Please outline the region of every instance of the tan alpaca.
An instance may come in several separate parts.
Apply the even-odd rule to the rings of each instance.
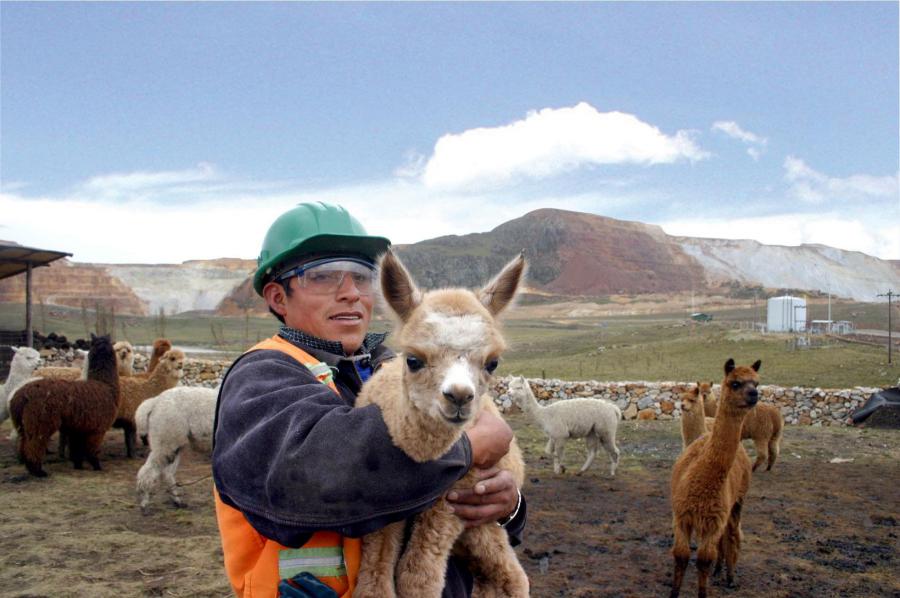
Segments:
[[[687,448],[693,441],[712,429],[714,418],[704,416],[706,403],[711,395],[711,386],[708,382],[698,383],[696,387],[686,392],[681,395],[682,407],[681,425],[683,444],[683,449]]]
[[[82,367],[48,366],[36,369],[34,373],[34,377],[50,378],[68,380],[86,380],[89,364],[86,356],[85,356]],[[127,341],[118,341],[113,346],[116,357],[119,376],[129,376],[133,375],[133,369],[134,355],[132,345]]]
[[[705,416],[709,418],[715,418],[717,413],[717,399],[712,390],[712,384],[708,382],[704,382],[702,383],[697,383],[700,385],[701,393],[700,393],[703,397],[703,401]]]
[[[138,376],[124,377],[119,379],[121,395],[117,418],[113,427],[123,428],[125,436],[126,453],[129,458],[134,456],[134,448],[136,437],[136,426],[135,413],[139,405],[146,399],[157,396],[164,391],[177,385],[182,376],[185,356],[181,350],[171,349],[165,353],[149,377],[143,378]]]
[[[152,373],[158,364],[163,355],[172,348],[171,342],[167,339],[163,338],[158,338],[153,343],[150,361],[146,371],[136,373],[135,375],[142,378],[148,378]]]
[[[482,410],[499,413],[486,390],[505,344],[495,317],[511,302],[524,273],[525,261],[521,255],[511,262],[478,294],[457,288],[421,294],[400,261],[389,251],[379,265],[384,298],[399,319],[394,341],[400,352],[397,358],[384,365],[364,386],[355,406],[378,404],[394,444],[419,463],[443,456]],[[397,522],[363,538],[360,572],[353,598],[439,598],[445,583],[446,564],[451,551],[467,559],[476,579],[475,595],[485,597],[524,597],[529,595],[529,582],[508,540],[506,531],[493,523],[467,529],[442,498],[429,509],[416,517],[404,554],[400,557],[405,522]],[[509,452],[497,465],[511,471],[519,488],[524,480],[524,464],[518,447],[513,443]],[[459,482],[460,487],[473,487],[475,480],[470,473]]]
[[[670,598],[679,596],[685,570],[690,559],[692,535],[697,538],[698,597],[706,598],[710,566],[715,559],[717,573],[724,559],[726,570],[726,582],[731,587],[734,582],[734,570],[738,558],[742,533],[740,523],[743,500],[749,488],[751,471],[749,458],[740,441],[742,422],[758,401],[758,372],[761,361],[756,361],[751,367],[736,366],[731,358],[725,364],[725,374],[718,411],[712,431],[689,445],[673,466],[671,486],[674,537],[673,554],[675,567]]]
[[[746,417],[743,424],[741,438],[743,440],[749,439],[753,441],[756,453],[756,458],[752,468],[754,472],[762,464],[767,463],[766,471],[770,471],[780,453],[780,447],[784,426],[784,421],[780,409],[776,406],[760,402],[755,409],[751,410]],[[716,402],[714,396],[711,402],[713,406],[713,414],[715,414]]]
[[[783,417],[779,408],[769,404],[759,403],[755,408],[749,412],[743,423],[741,438],[753,440],[757,457],[752,467],[753,471],[763,464],[767,462],[766,471],[771,469],[780,453],[780,446],[784,425]]]

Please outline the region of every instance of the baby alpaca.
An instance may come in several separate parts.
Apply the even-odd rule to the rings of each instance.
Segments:
[[[184,505],[175,477],[182,450],[189,444],[194,451],[209,454],[212,447],[212,430],[218,390],[200,387],[182,387],[170,388],[157,396],[142,403],[136,413],[137,432],[143,438],[149,437],[151,451],[137,475],[137,494],[142,511],[146,512],[152,491],[162,479],[173,503],[180,507]]]
[[[548,436],[547,453],[552,453],[554,472],[558,474],[565,472],[565,468],[561,463],[566,442],[569,438],[585,438],[588,453],[586,460],[576,475],[580,475],[590,467],[601,444],[610,458],[610,475],[615,476],[620,452],[616,445],[617,426],[621,418],[621,412],[617,406],[601,399],[580,398],[561,400],[546,406],[540,406],[525,378],[514,378],[509,385],[510,394],[521,408],[541,427]]]
[[[400,261],[389,252],[381,260],[381,285],[386,301],[400,321],[395,333],[400,356],[386,364],[364,385],[355,406],[378,404],[394,444],[417,462],[432,460],[446,453],[483,408],[499,413],[486,389],[505,345],[495,317],[511,302],[524,273],[525,261],[520,255],[478,294],[456,288],[420,293]],[[443,592],[447,559],[451,552],[466,558],[476,575],[475,594],[484,597],[525,598],[529,592],[528,580],[503,528],[493,523],[466,529],[459,517],[449,512],[443,497],[431,508],[415,518],[405,552],[399,555],[403,541],[405,522],[394,523],[363,538],[362,555],[355,598],[438,598]],[[497,465],[512,472],[518,486],[524,481],[524,464],[516,445]],[[474,483],[474,471],[462,478],[459,485],[471,487]]]

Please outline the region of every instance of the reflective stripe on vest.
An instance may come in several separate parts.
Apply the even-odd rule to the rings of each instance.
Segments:
[[[310,573],[334,590],[340,598],[350,598],[356,583],[361,553],[361,539],[344,537],[337,533],[328,531],[316,532],[301,548],[289,548],[259,534],[249,523],[242,513],[221,501],[218,492],[214,489],[216,514],[223,546],[226,573],[237,596],[241,598],[263,597],[270,598],[277,596],[280,579],[289,579],[305,572]],[[281,337],[275,336],[264,340],[247,351],[274,350],[283,352],[305,366],[323,383],[339,394],[329,367]]]

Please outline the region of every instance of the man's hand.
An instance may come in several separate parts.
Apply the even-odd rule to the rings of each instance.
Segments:
[[[493,467],[509,450],[510,444],[513,438],[513,431],[502,418],[484,409],[478,415],[472,427],[466,431],[472,450],[473,466],[485,469]]]
[[[477,480],[473,488],[465,488],[455,487],[448,492],[447,497],[448,504],[456,515],[462,519],[466,527],[473,527],[487,523],[493,523],[511,514],[516,507],[518,500],[518,490],[512,475],[509,471],[493,467],[488,469],[473,468],[470,472],[475,474]]]

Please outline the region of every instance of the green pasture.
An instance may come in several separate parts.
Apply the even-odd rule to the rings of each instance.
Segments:
[[[900,374],[900,356],[895,353],[892,366],[887,364],[887,348],[853,344],[812,336],[806,346],[789,334],[760,334],[751,327],[759,311],[751,308],[715,311],[712,323],[691,323],[683,313],[598,318],[536,319],[507,319],[504,326],[509,346],[497,374],[581,380],[720,381],[723,363],[731,356],[739,363],[762,361],[762,383],[830,388],[861,386],[883,387],[896,384]],[[114,337],[147,346],[157,337],[167,337],[176,345],[203,347],[224,352],[226,358],[235,356],[245,348],[277,331],[277,321],[272,317],[221,317],[204,314],[186,314],[163,317],[115,317]],[[98,324],[96,312],[54,307],[33,314],[34,328],[42,333],[53,331],[71,338],[85,338]],[[22,305],[0,304],[0,329],[22,329],[25,311]],[[878,305],[850,304],[833,307],[833,313],[848,314],[870,310],[875,323]],[[386,330],[389,324],[378,318],[373,325],[374,330]]]

